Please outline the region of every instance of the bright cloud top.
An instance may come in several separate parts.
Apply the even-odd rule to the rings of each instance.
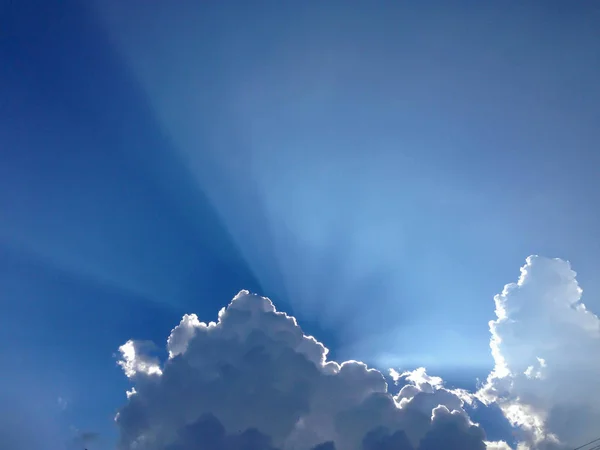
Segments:
[[[150,344],[129,341],[120,348],[122,368],[134,385],[116,419],[120,432],[120,449],[153,450],[327,450],[485,450],[509,450],[504,442],[486,442],[484,431],[468,417],[464,404],[496,403],[520,432],[520,449],[568,449],[596,437],[594,425],[600,422],[598,363],[592,357],[600,352],[600,321],[580,303],[581,291],[568,262],[529,256],[517,284],[509,284],[495,298],[497,319],[490,322],[491,350],[497,365],[477,394],[446,388],[441,378],[428,375],[423,368],[408,372],[390,371],[391,380],[404,386],[396,395],[389,391],[384,374],[357,361],[336,362],[327,360],[327,349],[312,337],[305,335],[294,318],[276,310],[271,300],[242,290],[218,315],[218,322],[202,323],[195,314],[185,315],[166,341],[170,358],[163,364],[149,354]]]
[[[495,297],[497,319],[490,322],[491,348],[496,365],[478,396],[484,403],[497,402],[511,422],[523,430],[522,438],[525,445],[535,448],[573,448],[600,436],[600,376],[600,320],[581,303],[582,290],[577,283],[576,275],[567,261],[530,256],[521,270],[521,275],[517,283],[506,285],[502,293]]]

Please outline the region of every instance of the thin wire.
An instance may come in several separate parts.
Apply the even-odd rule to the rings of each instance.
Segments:
[[[600,437],[589,442],[574,449],[572,450],[578,450],[582,449],[587,446],[596,442],[600,441]],[[600,449],[600,445],[597,445],[590,449],[587,450],[598,450]]]

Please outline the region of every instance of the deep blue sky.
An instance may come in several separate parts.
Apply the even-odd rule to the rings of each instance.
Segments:
[[[93,3],[24,0],[0,3],[0,327],[3,382],[0,389],[51,433],[64,434],[69,426],[105,431],[127,387],[112,353],[131,336],[162,343],[183,312],[194,312],[207,321],[242,287],[272,296],[279,308],[292,312],[338,356],[409,368],[422,364],[447,373],[485,374],[491,366],[487,321],[493,317],[493,295],[518,276],[518,268],[532,252],[572,260],[591,310],[599,311],[598,256],[600,132],[600,8],[593,2],[356,2],[259,3],[108,1]],[[62,413],[58,397],[68,402]]]

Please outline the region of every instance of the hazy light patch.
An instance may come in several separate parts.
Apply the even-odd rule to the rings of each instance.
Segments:
[[[475,351],[469,341],[469,337],[450,329],[445,329],[439,324],[426,319],[411,323],[404,323],[398,327],[363,336],[358,340],[345,343],[337,352],[342,358],[351,355],[361,358],[381,369],[392,367],[404,370],[412,370],[422,366],[435,371],[462,370],[470,373],[487,374],[490,368],[490,359],[489,348],[480,352]],[[418,332],[419,326],[429,331],[432,336],[423,338],[423,332]],[[444,351],[439,350],[444,347]]]

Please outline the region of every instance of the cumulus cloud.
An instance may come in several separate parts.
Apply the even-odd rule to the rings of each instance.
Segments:
[[[598,437],[600,418],[600,320],[581,303],[582,290],[568,261],[531,256],[527,259],[517,283],[509,284],[495,298],[497,318],[490,322],[491,348],[496,366],[477,396],[485,403],[497,402],[508,419],[522,431],[519,435],[521,448],[542,449],[564,449],[573,448]]]
[[[452,450],[502,449],[501,444],[486,444],[483,430],[471,421],[463,407],[468,397],[460,391],[446,390],[441,379],[429,376],[424,370],[391,374],[394,379],[405,384],[396,396],[392,394],[382,373],[356,361],[336,362],[327,360],[327,349],[313,338],[304,334],[294,318],[277,311],[269,299],[241,291],[226,308],[220,311],[216,322],[203,323],[193,314],[186,315],[167,339],[168,360],[163,363],[143,352],[145,347],[131,340],[120,348],[122,367],[134,386],[116,418],[120,433],[119,449],[124,450],[220,450],[266,450],[270,449],[291,450],[430,450],[442,448]]]

